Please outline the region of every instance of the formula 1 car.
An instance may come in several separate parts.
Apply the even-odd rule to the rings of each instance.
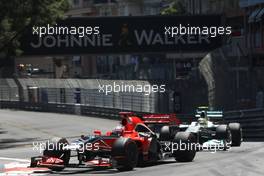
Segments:
[[[199,149],[202,149],[202,147],[211,148],[215,148],[227,150],[228,149],[232,146],[239,146],[241,145],[242,137],[242,130],[240,124],[241,123],[233,123],[225,124],[223,120],[223,112],[221,111],[210,111],[209,112],[208,107],[200,107],[196,110],[196,114],[195,116],[197,120],[198,121],[194,121],[189,125],[182,125],[181,123],[180,127],[181,131],[184,131],[189,132],[195,135],[197,143],[199,143],[201,148]]]
[[[130,112],[121,112],[121,125],[117,126],[114,130],[110,131],[103,135],[101,131],[95,130],[93,135],[81,136],[81,138],[70,143],[64,138],[51,140],[53,141],[47,142],[45,150],[43,152],[43,156],[33,157],[31,159],[31,167],[47,167],[53,170],[59,171],[64,169],[66,167],[98,167],[115,168],[121,171],[127,171],[131,170],[138,165],[143,165],[147,163],[154,163],[158,161],[169,157],[173,157],[180,162],[192,162],[196,153],[195,147],[190,147],[182,149],[179,146],[175,147],[175,145],[182,145],[180,144],[190,145],[194,144],[195,140],[193,133],[168,130],[173,128],[178,129],[179,120],[173,115],[164,114],[154,115],[147,115],[143,117],[139,117]],[[158,126],[162,129],[157,134],[149,128],[148,125],[152,127]],[[77,156],[78,163],[74,164],[70,164],[70,157]]]

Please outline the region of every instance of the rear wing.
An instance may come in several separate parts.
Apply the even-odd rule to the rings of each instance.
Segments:
[[[123,112],[119,112],[119,116],[122,118],[127,118],[127,117],[135,115],[135,113],[133,112],[121,111]]]
[[[143,119],[145,124],[163,124],[174,125],[178,125],[182,122],[176,117],[176,114],[146,114],[148,115],[143,115],[142,118]]]
[[[198,118],[199,118],[202,112],[205,112],[207,116],[208,117],[213,120],[219,120],[217,119],[222,120],[223,118],[223,111],[198,111],[200,110],[196,111],[195,117]]]

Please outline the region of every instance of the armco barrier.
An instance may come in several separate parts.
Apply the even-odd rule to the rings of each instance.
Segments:
[[[42,103],[36,103],[20,102],[18,101],[14,102],[4,101],[0,101],[0,109],[18,109],[31,111],[46,112],[53,112],[58,113],[73,114],[89,116],[93,116],[106,118],[111,119],[119,119],[119,112],[124,111],[131,111],[129,110],[123,109],[119,109],[100,107],[91,106],[76,104],[70,104]],[[192,116],[192,115],[181,114],[177,115],[177,116],[185,122],[191,122]],[[149,114],[150,112],[133,111],[134,113],[138,115]]]
[[[64,113],[91,116],[101,117],[109,119],[119,119],[118,112],[122,111],[126,111],[126,110],[107,108],[89,106],[77,104],[75,105],[70,104],[40,103],[28,103],[16,101],[0,101],[0,108],[4,109],[8,108],[9,109],[17,109],[33,111],[48,112]],[[243,138],[246,140],[264,140],[264,109],[256,109],[252,110],[230,111],[224,113],[224,120],[226,123],[237,122],[241,123],[243,131]],[[183,121],[188,123],[192,121],[192,117],[195,117],[191,114],[177,114],[177,117]],[[134,112],[140,115],[149,113],[147,112]]]
[[[264,140],[264,109],[252,109],[250,110],[232,111],[224,113],[225,121],[228,122],[238,122],[241,124],[243,131],[243,135],[244,139],[253,140]]]
[[[76,103],[88,106],[105,108],[120,109],[126,109],[130,111],[156,112],[158,111],[168,111],[169,106],[165,106],[165,110],[163,110],[161,106],[157,106],[158,103],[167,102],[168,98],[160,95],[163,93],[155,92],[150,93],[152,94],[145,95],[141,92],[132,91],[116,92],[115,91],[105,93],[106,89],[99,89],[99,87],[106,86],[110,86],[112,90],[114,85],[122,85],[126,84],[130,86],[135,87],[138,85],[145,86],[151,86],[152,84],[147,81],[114,80],[84,79],[52,79],[30,78],[23,78],[17,79],[18,86],[19,84],[20,100],[23,102],[37,103],[60,104],[68,104],[75,105]],[[0,99],[1,100],[8,100],[9,97],[3,96],[4,99]],[[10,89],[7,83],[6,90]],[[4,78],[3,83],[7,82]],[[0,89],[0,94],[1,96],[2,89]]]
[[[13,100],[12,102],[6,101],[0,101],[0,108],[3,109],[17,109],[29,111],[47,112],[65,113],[74,114],[75,114],[75,107],[74,105],[64,104],[54,104],[36,103],[20,102],[18,101],[14,102]]]

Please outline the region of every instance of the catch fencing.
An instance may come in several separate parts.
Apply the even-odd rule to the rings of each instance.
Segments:
[[[166,94],[152,93],[148,95],[144,95],[144,93],[132,92],[112,92],[107,95],[103,92],[99,92],[98,87],[100,85],[109,85],[113,84],[114,80],[80,79],[0,79],[0,108],[9,108],[34,111],[49,112],[64,113],[102,117],[112,119],[118,119],[118,112],[123,111],[132,111],[140,115],[142,114],[155,113],[171,113],[166,104],[169,98]],[[244,139],[251,140],[264,140],[264,109],[253,109],[249,110],[241,110],[224,112],[224,121],[228,123],[233,122],[240,122],[242,127]],[[193,120],[194,114],[176,114],[182,121],[190,123]],[[126,84],[135,85],[149,85],[149,81],[126,81]],[[122,81],[114,81],[118,84],[122,84]]]
[[[111,80],[85,79],[45,79],[35,78],[33,79],[30,78],[26,79],[1,79],[0,94],[0,99],[2,107],[8,102],[18,101],[19,107],[24,107],[27,109],[50,109],[50,106],[67,106],[74,107],[71,109],[82,109],[79,107],[84,107],[84,109],[95,108],[116,109],[125,111],[146,112],[153,113],[161,111],[168,111],[168,106],[157,106],[163,100],[169,99],[162,95],[162,93],[158,92],[147,94],[144,92],[128,91],[104,92],[105,90],[100,91],[99,87],[103,85],[114,87],[114,85],[128,85],[134,87],[138,85],[151,87],[151,84],[147,81],[133,81]],[[14,103],[7,103],[10,105],[14,106]],[[87,110],[79,110],[79,112],[84,112]]]
[[[11,102],[15,101],[19,101],[19,96],[18,87],[14,80],[12,79],[0,79],[0,100],[3,101],[11,101]]]

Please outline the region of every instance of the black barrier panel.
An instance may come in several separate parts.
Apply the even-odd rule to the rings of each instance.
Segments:
[[[248,141],[263,141],[264,137],[264,131],[263,127],[264,123],[264,109],[255,109],[257,110],[243,111],[238,111],[228,112],[224,115],[225,123],[230,123],[234,122],[237,123],[237,122],[241,124],[243,131],[243,139],[246,139]],[[8,101],[0,101],[0,109],[7,109],[5,108],[13,109],[17,109],[33,111],[48,112],[65,113],[72,114],[76,114],[76,105],[72,104],[52,104],[38,103],[20,102],[16,101],[12,102]],[[118,114],[120,111],[124,111],[124,109],[102,108],[103,107],[88,106],[80,105],[80,114],[90,116],[101,117],[109,119],[114,119],[119,120],[120,118]],[[183,122],[190,124],[193,120],[194,114],[176,114],[177,118],[178,118]],[[149,112],[133,112],[141,117],[144,114],[149,114]],[[241,113],[246,114],[241,116]]]
[[[22,39],[22,47],[24,51],[24,54],[33,55],[71,54],[94,54],[137,53],[170,52],[177,52],[208,51],[221,46],[222,38],[225,34],[216,36],[203,34],[194,34],[176,35],[176,33],[182,27],[182,32],[186,31],[192,27],[197,27],[192,29],[192,33],[198,32],[201,28],[205,32],[204,28],[208,30],[209,28],[211,33],[215,33],[216,29],[221,26],[221,16],[211,15],[206,15],[202,16],[164,16],[124,17],[96,17],[70,18],[60,21],[56,25],[35,26],[35,28],[29,28]],[[80,33],[77,35],[63,35],[62,33],[71,28],[71,27],[75,27],[71,29],[78,29]],[[47,27],[40,29],[44,32],[60,32],[62,34],[45,35],[39,37],[39,35],[40,27]],[[93,34],[83,35],[83,27],[92,27],[87,29],[87,32]],[[178,27],[173,29],[175,35],[172,36],[172,28],[169,27]],[[220,33],[227,32],[222,27]],[[74,33],[76,31],[72,30],[70,31]],[[165,30],[170,28],[170,30]]]

